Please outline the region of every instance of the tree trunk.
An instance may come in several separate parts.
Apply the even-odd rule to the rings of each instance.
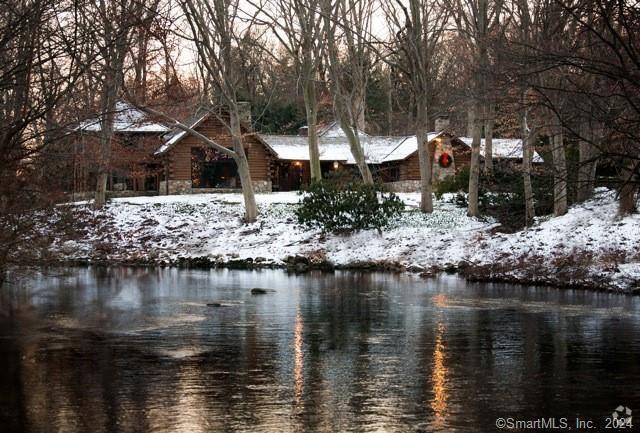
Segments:
[[[100,155],[94,206],[99,209],[105,205],[107,184],[110,171],[111,147],[112,142],[116,102],[124,80],[124,62],[128,48],[130,27],[126,27],[113,34],[108,30],[105,36],[105,40],[113,44],[104,60],[104,77],[102,92],[102,113],[100,139]],[[104,15],[101,19],[108,20]],[[120,23],[123,27],[126,23]],[[106,29],[110,27],[105,24]]]
[[[247,157],[246,157],[237,107],[230,108],[230,127],[232,135],[232,141],[235,154],[233,157],[237,165],[240,178],[245,208],[245,223],[252,223],[256,221],[258,214],[254,190]]]
[[[567,176],[566,159],[564,145],[563,135],[561,130],[557,130],[552,137],[552,153],[554,169],[554,216],[560,216],[567,213]]]
[[[236,158],[236,163],[238,167],[238,173],[240,177],[245,209],[245,222],[252,223],[256,221],[258,214],[253,185],[248,162],[245,154],[244,153]]]
[[[622,216],[629,215],[637,212],[636,198],[637,190],[637,185],[630,183],[624,183],[620,190],[619,197],[618,215]]]
[[[393,93],[392,71],[389,67],[388,78],[388,83],[387,106],[388,104],[387,111],[387,135],[391,136],[393,131]]]
[[[635,172],[637,169],[637,163],[629,162],[625,165],[625,169],[623,172],[621,177],[622,183],[619,193],[618,215],[622,217],[637,212],[637,206],[638,178]]]
[[[100,152],[97,177],[97,181],[95,193],[94,207],[98,209],[102,208],[106,203],[106,195],[107,185],[110,169],[111,143],[113,134],[114,114],[118,86],[115,81],[106,83],[105,95],[102,106],[102,114],[100,138]],[[112,77],[111,80],[116,80]]]
[[[480,215],[479,208],[479,183],[480,161],[480,150],[482,127],[482,121],[479,117],[480,109],[480,101],[475,101],[473,112],[473,126],[472,135],[471,156],[469,181],[468,204],[467,215],[476,217]]]
[[[97,174],[97,181],[95,195],[94,205],[96,209],[102,208],[106,203],[106,194],[107,188],[108,174],[102,170]]]
[[[587,122],[582,122],[580,134],[582,138],[579,142],[579,161],[578,174],[577,197],[577,201],[581,202],[586,200],[592,196],[595,184],[595,180],[596,160],[598,151],[594,145],[594,141],[599,139]]]
[[[364,183],[372,185],[374,183],[372,175],[368,166],[366,160],[359,138],[357,130],[349,124],[347,120],[345,120],[344,107],[338,108],[339,114],[339,122],[341,127],[344,132],[349,143],[350,149],[360,173]]]
[[[531,163],[534,146],[536,139],[536,134],[528,128],[527,119],[527,112],[525,108],[522,119],[522,129],[523,161],[522,167],[523,171],[524,194],[525,208],[525,226],[530,226],[533,224],[535,215],[534,196],[531,179]]]
[[[310,175],[312,181],[318,181],[322,179],[318,142],[317,125],[317,110],[318,104],[314,79],[309,78],[305,80],[304,85],[303,93],[306,111],[306,115],[308,131],[308,140],[310,163]]]
[[[422,213],[433,213],[433,199],[432,194],[433,190],[432,181],[432,160],[428,143],[428,115],[427,108],[423,97],[416,101],[417,105],[416,116],[416,138],[417,142],[420,172],[421,198],[420,208]]]
[[[488,116],[485,123],[485,141],[484,164],[484,169],[485,173],[489,174],[493,172],[493,146],[492,148],[493,131],[495,120],[495,116],[493,104],[489,104],[489,107],[487,108]]]
[[[468,137],[472,137],[473,136],[474,126],[474,120],[476,116],[474,113],[475,111],[475,102],[471,99],[467,104],[467,115],[466,130],[466,134],[464,134]]]
[[[365,131],[366,123],[365,115],[366,103],[365,99],[366,93],[363,89],[357,91],[353,90],[353,96],[351,102],[352,106],[351,109],[354,117],[355,125],[358,131],[363,132]]]

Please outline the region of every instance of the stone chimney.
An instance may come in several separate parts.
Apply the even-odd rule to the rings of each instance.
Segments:
[[[439,132],[445,129],[449,128],[450,124],[449,114],[440,114],[435,117],[435,132]]]
[[[249,130],[253,130],[251,110],[251,106],[250,102],[244,101],[238,101],[237,104],[239,115],[240,124]]]

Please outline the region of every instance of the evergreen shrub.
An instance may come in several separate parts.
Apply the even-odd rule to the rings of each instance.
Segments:
[[[468,191],[469,177],[469,167],[464,167],[459,172],[452,176],[449,176],[435,183],[434,188],[434,193],[437,199],[441,199],[445,193],[453,193],[466,192]]]
[[[381,184],[368,185],[358,180],[345,181],[344,179],[324,179],[310,184],[301,192],[304,196],[299,207],[295,211],[299,223],[304,226],[312,228],[319,228],[326,232],[349,232],[374,228],[379,230],[386,226],[391,219],[399,215],[404,210],[404,204],[396,194],[384,191]]]

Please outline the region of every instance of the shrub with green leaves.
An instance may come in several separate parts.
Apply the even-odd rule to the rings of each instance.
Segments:
[[[525,217],[524,213],[525,207],[523,179],[519,166],[507,163],[494,164],[494,169],[490,176],[481,171],[479,179],[479,203],[481,214],[492,217],[502,224],[502,229],[509,232],[515,231],[525,227]],[[537,169],[532,175],[532,184],[535,200],[535,215],[546,215],[553,211],[553,179],[552,174]],[[458,193],[452,201],[460,207],[467,207],[468,203],[466,194]]]
[[[452,176],[448,176],[434,184],[434,193],[439,200],[446,193],[451,193],[468,192],[469,177],[470,173],[469,167],[464,167],[459,172]]]
[[[392,218],[398,216],[404,208],[404,204],[396,194],[384,191],[380,185],[367,185],[359,181],[353,181],[346,183],[330,180],[314,181],[302,192],[304,196],[300,205],[295,212],[300,224],[313,228],[320,228],[324,231],[333,232],[347,232],[374,228],[379,230],[387,225]]]

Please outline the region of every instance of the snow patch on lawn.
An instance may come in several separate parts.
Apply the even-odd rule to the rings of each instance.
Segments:
[[[243,224],[242,217],[244,212],[242,194],[201,194],[113,199],[102,211],[88,211],[92,216],[87,235],[83,240],[54,243],[53,250],[64,258],[132,262],[170,263],[180,258],[207,257],[220,262],[250,258],[269,263],[282,264],[288,256],[303,255],[321,257],[338,266],[370,261],[390,261],[409,267],[417,265],[424,268],[456,266],[461,263],[492,267],[497,264],[512,266],[511,274],[518,275],[517,263],[533,259],[544,262],[545,273],[567,272],[559,262],[560,258],[586,257],[583,279],[604,275],[620,289],[634,288],[640,279],[640,214],[618,219],[615,192],[599,189],[592,200],[573,206],[565,216],[539,219],[534,227],[512,234],[494,233],[495,221],[467,217],[466,210],[452,204],[449,197],[434,201],[434,212],[428,215],[418,212],[420,194],[399,194],[407,210],[384,231],[368,230],[347,235],[323,234],[318,230],[306,229],[298,225],[294,212],[301,196],[295,192],[256,194],[260,216],[255,224]],[[581,266],[574,261],[570,266]]]
[[[636,214],[622,218],[617,217],[617,203],[615,199],[615,192],[603,188],[597,190],[593,199],[571,207],[566,215],[554,218],[549,217],[542,219],[533,227],[510,235],[481,235],[478,240],[482,248],[475,249],[469,257],[472,262],[485,263],[494,261],[500,256],[506,253],[517,256],[526,255],[540,255],[551,258],[583,251],[602,257],[614,251],[625,252],[631,255],[640,253],[640,215]]]

